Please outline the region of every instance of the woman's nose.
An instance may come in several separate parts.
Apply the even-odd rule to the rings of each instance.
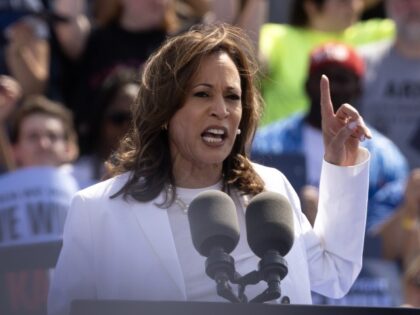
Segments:
[[[222,119],[227,117],[229,113],[229,112],[226,105],[227,105],[224,98],[221,96],[222,97],[217,97],[212,105],[211,112],[211,114],[219,119]]]

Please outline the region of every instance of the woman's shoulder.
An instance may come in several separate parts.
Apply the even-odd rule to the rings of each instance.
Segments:
[[[287,180],[284,174],[279,170],[275,168],[266,166],[258,163],[252,162],[252,165],[257,174],[260,176],[264,183],[267,189],[273,185],[276,186],[281,186],[287,182]]]
[[[287,197],[295,206],[299,204],[299,199],[296,193],[289,180],[280,170],[253,162],[252,165],[254,169],[264,182],[264,191],[267,191],[279,193]]]
[[[79,191],[77,194],[79,196],[83,199],[94,199],[108,197],[108,198],[116,193],[121,190],[124,185],[129,179],[131,172],[127,172],[116,176],[93,185]]]

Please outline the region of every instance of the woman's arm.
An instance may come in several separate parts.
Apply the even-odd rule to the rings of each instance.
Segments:
[[[324,162],[322,167],[320,183],[320,195],[317,214],[313,230],[309,229],[304,237],[307,251],[312,290],[328,296],[340,297],[347,293],[362,268],[362,257],[366,223],[369,180],[369,152],[360,146],[359,142],[365,137],[371,138],[370,130],[365,126],[359,113],[349,104],[344,104],[335,113],[330,96],[329,81],[324,75],[321,79],[321,104],[322,126],[325,150]]]

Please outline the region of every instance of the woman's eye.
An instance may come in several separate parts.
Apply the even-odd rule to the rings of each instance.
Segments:
[[[231,94],[227,96],[228,99],[236,101],[241,99],[241,97],[239,95],[235,94]]]
[[[201,91],[199,92],[194,93],[194,96],[199,97],[209,97],[209,94],[205,92]]]

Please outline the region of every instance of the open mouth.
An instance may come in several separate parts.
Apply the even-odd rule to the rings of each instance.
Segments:
[[[201,136],[204,141],[204,142],[214,144],[221,143],[226,139],[227,135],[227,130],[223,128],[209,128],[204,131],[201,135]]]

